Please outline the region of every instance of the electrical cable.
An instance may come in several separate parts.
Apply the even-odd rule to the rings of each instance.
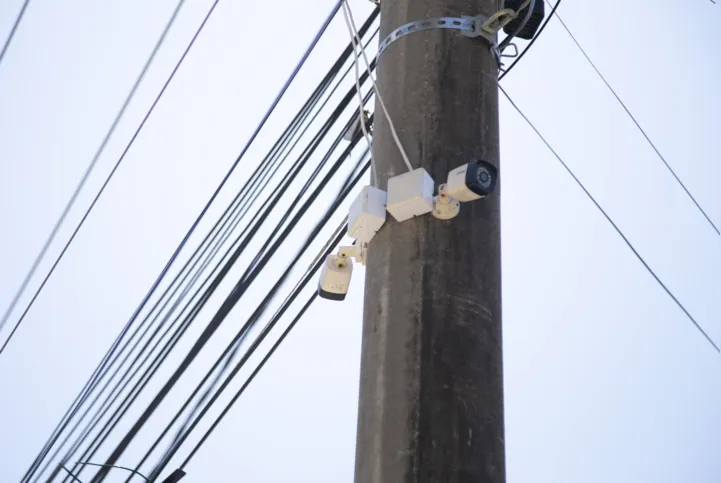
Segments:
[[[636,249],[630,241],[607,213],[565,162],[549,143],[536,127],[514,102],[504,88],[498,83],[499,88],[510,103],[548,148],[552,153],[605,218],[611,225],[641,263],[666,293],[684,313],[697,329],[717,352],[721,353],[721,350],[690,313],[665,284],[661,280]]]
[[[0,320],[0,332],[2,330],[27,287],[54,240],[90,176],[124,114],[157,54],[164,42],[168,32],[173,25],[185,0],[179,0],[177,5],[136,80],[97,150],[61,214],[20,286]],[[27,311],[28,307],[18,323],[19,324]],[[30,305],[35,301],[36,295]],[[0,352],[4,349],[4,345]]]
[[[219,0],[216,0],[198,29],[195,33],[189,44],[164,85],[121,155],[80,221],[37,290],[0,350],[0,355],[12,338],[25,317],[56,268],[81,228],[110,181],[145,124],[181,65],[208,20]],[[177,251],[171,258],[166,268],[169,268],[177,255]],[[200,220],[206,211],[204,210],[196,221]],[[188,237],[194,229],[197,223],[191,228]],[[162,274],[163,276],[167,270],[164,270]],[[111,351],[115,350],[113,345]]]
[[[616,91],[609,83],[591,59],[585,50],[558,13],[554,11],[556,17],[591,66],[628,115],[659,158],[699,211],[719,236],[721,233],[709,216],[679,177],[653,142],[624,102],[620,98]]]
[[[260,371],[282,343],[317,297],[317,293],[314,292],[306,303],[269,351],[249,377],[240,389],[234,396],[229,403],[223,410],[183,462],[180,467],[182,469],[186,467],[211,434],[229,411],[248,386],[255,378]]]
[[[359,102],[359,121],[360,127],[368,147],[369,151],[372,151],[372,145],[366,124],[365,115],[365,111],[363,105],[363,96],[361,90],[360,81],[359,62],[357,50],[357,44],[359,43],[359,39],[355,37],[352,29],[347,11],[347,5],[344,0],[343,7],[344,19],[351,39],[351,43],[353,47],[353,64],[355,76],[355,82],[357,94]],[[378,186],[377,170],[372,169],[372,173],[374,180],[374,185]]]
[[[213,5],[198,29],[158,95],[122,154],[73,233],[21,316],[0,350],[0,355],[10,341],[62,258],[115,172],[132,144],[157,104],[207,21],[215,6]],[[85,174],[87,176],[100,155],[146,72],[175,20],[184,0],[180,1],[166,27],[119,113]],[[149,297],[146,297],[136,311],[91,376],[87,383],[71,406],[79,407],[78,404],[82,404],[94,382],[102,372],[105,365],[132,324],[137,315],[147,302]],[[155,290],[170,267],[202,216],[203,212],[191,229],[191,230],[168,262],[151,289],[149,295]],[[44,455],[55,440],[66,424],[63,420],[68,421],[75,414],[70,408],[40,453]],[[37,466],[37,458],[24,476],[23,482],[33,473]],[[85,177],[67,207],[66,212],[85,181]],[[15,300],[6,313],[7,317],[12,310]],[[43,255],[42,251],[35,263],[38,264]],[[65,213],[59,221],[55,229],[61,224]],[[49,239],[46,246],[52,241]],[[25,282],[30,281],[28,276]],[[21,288],[19,294],[25,289]]]
[[[249,348],[214,396],[195,419],[192,424],[152,473],[150,478],[157,477],[208,410],[252,355],[285,312],[308,282],[318,270],[324,261],[324,256],[317,257],[315,262],[302,281],[297,284],[293,292],[275,314]],[[237,400],[295,325],[302,315],[301,312],[281,336],[245,383],[229,403],[200,441],[181,467],[181,469],[186,465]],[[330,245],[326,244],[325,251],[326,255],[338,244],[346,232],[345,228],[337,234],[335,239]],[[371,165],[369,161],[364,168],[350,185],[345,195]],[[315,294],[311,297],[311,301],[315,299]],[[309,302],[302,311],[308,308]]]
[[[344,109],[345,107],[351,100],[353,95],[353,91],[351,90],[346,95],[343,101],[343,106],[338,107]],[[314,140],[314,144],[311,151],[305,153],[303,159],[304,159],[303,164],[307,161],[307,158],[317,146],[320,141],[320,137]],[[272,202],[267,204],[270,206],[274,206],[277,202]],[[340,111],[337,109],[333,116],[337,116]],[[86,453],[81,459],[89,459]],[[364,76],[364,82],[366,77],[368,76]],[[339,139],[336,141],[339,142]]]
[[[270,298],[266,296],[266,301],[260,304],[254,315],[251,319],[253,323],[247,323],[238,335],[231,342],[226,349],[186,401],[146,455],[145,460],[185,410],[202,388],[202,387],[224,360],[226,361],[220,372],[216,375],[215,379],[208,387],[204,394],[186,419],[185,427],[195,413],[199,409],[214,387],[216,387],[240,346],[242,338],[260,316]],[[321,228],[350,192],[350,186],[341,192],[322,220],[318,222],[315,228],[295,257],[294,261],[270,294],[274,294],[297,261],[302,253],[309,247],[312,239],[317,235]],[[340,166],[349,155],[357,140],[352,145],[348,146],[339,158],[311,197],[313,199],[327,183]],[[287,228],[286,231],[274,245],[273,251],[277,250],[281,243],[291,231]],[[295,219],[289,224],[289,228],[295,226],[300,219],[297,214]],[[264,265],[271,257],[266,253]],[[370,152],[366,151],[361,158],[361,160]],[[344,183],[348,185],[348,178]],[[308,203],[303,211],[309,207]],[[361,177],[357,174],[356,178]]]
[[[388,121],[391,133],[406,166],[409,171],[413,171],[414,169],[399,138],[392,120],[374,79],[371,74],[372,69],[364,48],[361,47],[361,53],[365,63],[368,74],[371,80],[373,89],[384,114]],[[352,42],[356,44],[359,37],[351,9],[346,0],[341,0],[344,12],[344,17],[349,28]]]
[[[202,388],[210,377],[225,359],[225,364],[218,373],[187,418],[188,422],[200,407],[226,371],[240,346],[242,339],[252,326],[247,326],[234,338],[223,353],[201,381],[182,407],[148,451],[143,459],[137,466],[139,468],[150,455]],[[306,204],[296,216],[294,220],[290,222],[284,234],[268,250],[267,245],[275,235],[270,235],[269,240],[264,247],[260,249],[258,253],[263,255],[265,260],[260,262],[255,266],[251,263],[251,269],[261,268],[269,261],[270,257],[287,237],[292,227],[296,226],[297,222],[310,205],[307,201]],[[351,143],[344,151],[326,176],[320,183],[315,193],[311,195],[310,200],[315,199],[322,189],[348,156],[358,140]],[[293,260],[299,259],[303,251],[307,249],[312,239],[320,229],[320,225],[326,222],[326,217],[318,223],[318,227],[308,238]],[[280,282],[269,294],[266,300],[270,300],[280,287]],[[256,320],[261,315],[267,303],[262,303],[258,309]],[[341,200],[345,198],[347,193],[341,196],[331,209],[332,211],[336,210]],[[253,281],[245,275],[241,279],[241,284],[244,280],[248,284]],[[290,274],[290,268],[281,278],[281,282]],[[294,260],[291,268],[296,264]]]
[[[102,372],[102,367],[112,354],[119,341],[121,341],[127,330],[137,316],[137,315],[147,302],[150,296],[154,291],[174,260],[197,225],[206,212],[225,183],[254,139],[273,111],[281,98],[288,88],[290,84],[295,77],[309,55],[311,50],[315,47],[320,37],[327,27],[331,19],[336,13],[340,6],[338,3],[307,51],[292,73],[290,77],[278,95],[248,142],[248,143],[221,183],[221,184],[213,195],[201,214],[193,225],[188,233],[170,260],[147,296],[129,323],[118,338],[104,359],[98,367],[86,387],[87,388],[92,386],[92,382],[96,379],[98,374]],[[195,34],[191,42],[173,71],[173,72],[163,88],[163,89],[143,121],[143,124],[145,122],[164,91],[190,49],[218,2],[218,0],[216,0],[211,7],[203,22]],[[80,397],[80,403],[84,401],[84,397]],[[140,130],[140,127],[133,138],[133,140]]]
[[[552,10],[532,40],[528,44],[527,46],[521,53],[503,73],[499,76],[498,80],[502,80],[518,63],[530,49],[543,32],[553,16],[557,10],[562,0],[557,0],[555,6],[553,6]]]
[[[140,392],[147,384],[149,380],[162,362],[169,353],[170,349],[173,349],[171,344],[171,348],[165,351],[160,362],[154,367],[151,366],[146,372],[141,379],[138,384],[142,383],[142,387],[133,395],[132,392],[127,396],[125,401],[116,411],[103,429],[99,435],[91,444],[90,449],[95,448],[94,452],[105,439],[122,417],[130,406],[134,402],[136,397],[140,394]],[[196,307],[194,313],[187,317],[188,320],[185,321],[182,330],[184,331],[187,327],[187,325],[192,318],[197,314],[197,310],[200,310]],[[207,301],[207,297],[199,302],[201,306]],[[242,250],[247,244],[249,240],[246,239],[243,246],[240,251],[242,252]],[[174,345],[177,341],[177,339],[168,342]],[[125,404],[130,396],[133,396],[129,403]],[[98,441],[98,437],[99,437],[104,434],[101,440]],[[122,412],[118,417],[118,412],[122,410]],[[148,375],[148,371],[152,371],[149,376]],[[86,458],[87,452],[82,458]],[[107,427],[112,423],[113,426]],[[234,255],[237,257],[238,255]],[[115,422],[111,422],[114,420]]]
[[[114,465],[117,459],[164,398],[215,331],[224,318],[223,313],[231,309],[245,290],[240,284],[234,288],[229,297],[196,342],[174,374],[166,383],[128,433],[118,445],[105,463]],[[224,270],[223,277],[240,254],[235,252],[228,266]],[[94,483],[105,477],[105,473],[101,471],[96,476]],[[352,90],[344,99],[346,107],[352,96]],[[265,219],[263,216],[254,229],[254,234]],[[302,165],[297,167],[296,172],[301,169]],[[84,455],[83,459],[87,459]]]
[[[244,276],[234,289],[218,311],[208,327],[212,330],[224,320],[232,309],[235,304],[255,278],[263,267],[269,260],[282,241],[286,239],[289,233],[294,227],[296,222],[290,224],[281,238],[275,244],[273,251],[267,254],[261,266],[254,270],[253,276]],[[142,427],[147,419],[178,378],[187,367],[187,363],[190,357],[194,357],[198,343],[191,350],[178,371],[176,371],[156,397],[139,421],[133,429]],[[306,202],[301,211],[296,216],[296,220],[306,212],[309,207],[317,197],[319,193],[324,187],[326,183],[321,183],[318,188],[314,193]],[[212,333],[206,330],[199,340],[206,340],[206,333],[208,336]],[[101,481],[103,477],[100,472],[92,481]],[[278,284],[270,292],[268,297],[272,296],[279,286]],[[131,436],[126,435],[123,441],[129,441]],[[268,299],[261,306],[263,309],[268,304]],[[279,283],[290,273],[286,272]],[[113,453],[120,453],[121,451],[117,450]],[[128,433],[132,434],[132,430]]]
[[[5,56],[7,50],[13,39],[19,25],[24,15],[30,0],[25,0],[23,5],[16,19],[6,40],[0,53],[0,64]],[[0,329],[2,328],[0,323]]]
[[[233,398],[200,440],[180,467],[182,469],[187,465],[222,419],[245,390],[292,329],[303,314],[299,314],[273,346]],[[337,237],[334,242],[326,245],[323,250],[326,255],[331,251],[332,247],[339,243],[346,231],[345,228],[342,232],[336,231]],[[370,166],[370,161],[368,161],[352,182],[347,185],[349,189],[358,182],[364,173]],[[323,262],[322,256],[318,256],[314,261],[311,267],[315,266],[311,274],[315,273]],[[296,286],[296,290],[307,284],[308,279],[300,283]],[[289,298],[291,303],[295,297]],[[314,298],[316,294],[311,297]]]
[[[216,243],[216,246],[212,249],[208,259],[207,258],[205,262],[204,261],[200,270],[201,271],[206,267],[210,260],[218,250],[220,245],[226,240],[233,228],[226,226],[221,226],[220,230],[225,231],[220,241]],[[340,85],[342,78],[340,78],[326,100],[319,109],[313,117],[309,123],[303,131],[300,136],[302,136],[310,126],[322,109],[327,103],[330,99],[333,94],[337,89]],[[84,419],[88,412],[95,404],[100,394],[96,398],[90,405],[90,406],[84,415],[80,419],[76,425],[71,431],[70,434],[74,433],[75,430],[80,422]],[[237,216],[242,214],[237,209],[234,217],[231,222],[232,225],[237,226],[237,223],[242,216]],[[184,289],[183,294],[179,297],[181,298],[185,296],[195,280],[199,277],[199,273],[194,276],[193,280],[189,286]],[[120,366],[110,379],[104,388],[101,390],[101,394],[104,392],[111,380],[115,379],[115,376],[120,368]],[[59,448],[51,458],[48,464],[54,459],[60,449],[64,446],[67,441],[67,437],[66,440],[62,443]],[[262,186],[258,186],[258,184],[253,181],[252,185],[254,190],[259,191],[262,189]],[[375,15],[371,15],[367,28],[361,30],[364,34],[370,26],[370,22],[375,18]],[[248,183],[245,184],[247,185],[243,187],[234,201],[235,202],[239,196],[245,192]],[[206,239],[198,248],[194,254],[191,258],[191,262],[199,250],[205,243],[208,237]],[[119,383],[122,384],[125,379],[130,371],[130,368],[123,377]],[[212,244],[216,240],[217,236],[220,232],[217,232],[210,242]],[[147,326],[141,338],[142,339],[151,327]],[[125,364],[130,354],[127,355],[125,359],[121,364],[121,368]],[[271,151],[270,155],[275,151],[278,146],[276,144]],[[180,283],[182,284],[185,279],[189,274],[191,272],[188,272]],[[134,365],[136,361],[137,363],[138,358],[136,356],[136,360],[131,364],[131,369]],[[191,269],[200,261],[200,259],[196,260]],[[157,335],[157,331],[151,338],[151,341]],[[137,347],[139,340],[135,345],[131,352]],[[164,309],[165,305],[167,305],[167,301],[161,310],[161,314]],[[207,247],[200,256],[202,256],[209,247]],[[294,147],[300,138],[298,138],[293,145]],[[158,316],[156,315],[155,319],[150,323],[154,323]],[[111,396],[112,398],[112,393],[106,400],[106,403]],[[350,67],[343,76],[344,77],[346,76]],[[227,214],[229,210],[226,210],[223,216]],[[242,213],[243,216],[248,213],[246,212]],[[250,183],[253,179],[253,176],[251,176]],[[253,197],[256,196],[252,194],[249,196]],[[175,281],[170,286],[172,287],[174,285]],[[344,52],[343,57],[347,56]],[[82,433],[86,434],[87,430]],[[177,289],[181,286],[175,288],[177,292]],[[148,347],[146,342],[146,346],[144,349]],[[105,403],[102,407],[105,408]],[[289,149],[291,150],[294,148],[292,147]],[[375,36],[375,32],[372,36]],[[228,225],[225,222],[224,225]],[[142,353],[144,351],[141,351],[141,355]],[[277,165],[275,169],[277,169]],[[182,274],[178,274],[178,276],[180,275]],[[366,27],[366,25],[363,26]],[[100,410],[103,411],[103,409]],[[377,16],[377,11],[376,14]],[[177,307],[177,302],[176,305]],[[172,308],[171,311],[172,313]],[[167,321],[167,316],[166,319]],[[162,323],[161,326],[162,328]],[[41,473],[42,475],[42,470]]]
[[[142,466],[182,414],[213,372],[224,358],[228,361],[232,360],[232,354],[229,358],[227,355],[233,344],[231,344],[219,358],[215,365],[210,369],[204,378],[198,385],[196,389],[189,397],[184,404],[178,411],[173,419],[168,424],[164,430],[159,436],[140,462],[136,466],[137,470]],[[335,198],[340,201],[347,196],[347,192],[350,188],[351,184],[356,183],[362,173],[358,175],[356,167],[345,181],[342,189]],[[207,397],[210,391],[206,391],[206,393],[196,405],[195,409],[189,414],[193,415]],[[334,236],[338,234],[342,228],[344,228],[348,220],[346,216],[339,227],[334,234]],[[217,378],[214,382],[210,384],[210,388],[215,387],[222,373],[215,377]],[[364,160],[361,156],[358,164]],[[334,206],[330,209],[334,210],[338,206]],[[317,258],[311,265],[316,264]],[[327,245],[324,250],[329,248]],[[236,345],[236,349],[240,346]]]

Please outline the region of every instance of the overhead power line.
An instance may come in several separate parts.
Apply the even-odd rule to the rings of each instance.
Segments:
[[[0,330],[1,332],[45,256],[55,238],[91,174],[120,122],[153,61],[164,42],[168,32],[174,23],[185,0],[180,0],[174,10],[162,33],[137,78],[100,145],[66,205],[33,263],[7,309],[0,320]]]
[[[12,41],[20,23],[24,15],[30,0],[25,0],[9,34],[6,40],[0,53],[0,63],[1,63],[5,55],[8,48]],[[2,328],[0,323],[0,329]]]
[[[280,151],[285,151],[286,153],[283,158],[278,158],[281,162],[287,158],[289,152],[291,152],[297,144],[299,140],[307,130],[316,118],[320,112],[330,99],[333,94],[337,89],[340,85],[341,77],[331,92],[318,110],[305,127],[300,135],[293,143],[290,147],[280,149],[281,144],[276,143],[269,154],[271,157],[267,157],[261,164],[260,168],[264,166],[270,169],[275,162],[276,161],[272,161],[272,156],[270,155],[276,154],[280,154]],[[228,209],[224,214],[222,218],[230,212],[235,212],[232,222],[229,217],[222,225],[226,228],[221,228],[225,233],[221,238],[221,240],[215,244],[215,248],[212,250],[210,255],[202,265],[205,267],[212,257],[217,251],[221,244],[229,237],[231,232],[234,230],[234,226],[237,226],[240,220],[248,213],[247,206],[242,212],[238,209],[234,208],[232,210]],[[246,184],[240,191],[238,195],[232,204],[236,204],[235,202],[241,199],[241,195],[248,195],[249,184],[253,193],[250,193],[250,196],[243,196],[246,200],[247,198],[256,199],[258,192],[263,190],[263,187],[268,185],[268,170],[265,170],[265,175],[264,173],[258,181],[256,178],[257,170],[251,177]],[[88,413],[89,409],[93,407],[98,398],[98,396],[104,392],[111,380],[113,380],[118,371],[116,369],[116,373],[108,380],[105,387],[101,391],[96,398],[89,406],[84,415],[80,417],[80,420],[83,420]],[[123,388],[117,387],[113,390],[120,389],[120,390],[115,397],[113,397],[113,392],[107,399],[106,397],[106,402],[109,402],[111,406],[117,398],[117,395],[119,395],[126,386],[127,382],[121,387]],[[282,139],[284,143],[291,141],[290,136],[287,136],[286,133],[279,139],[279,143]],[[121,385],[125,381],[127,377],[130,372],[130,368],[129,368],[119,382]],[[190,289],[190,284],[183,292],[180,296],[179,302],[185,295]],[[140,353],[142,354],[145,350],[151,341],[151,340],[155,338],[155,333],[147,343],[146,341],[146,347],[142,349]],[[156,344],[155,348],[157,348],[160,342],[165,336],[164,334]],[[131,369],[135,364],[139,357],[139,354],[131,365]],[[47,464],[49,464],[56,457],[53,454]],[[277,165],[273,169],[273,174],[278,168],[279,164],[275,164]],[[293,127],[296,123],[294,119],[289,128]],[[242,208],[243,204],[241,203],[236,205],[237,208]],[[340,57],[342,58],[347,57],[347,51]],[[211,243],[213,243],[218,236],[213,236]],[[200,271],[194,276],[194,280],[200,275]],[[150,325],[148,325],[145,330],[146,334],[149,329],[150,329]],[[121,367],[128,360],[126,355],[126,360],[121,363]],[[65,442],[60,444],[59,448],[65,445]],[[348,71],[347,69],[343,77],[347,76]],[[226,226],[228,221],[231,221],[230,226]],[[87,434],[88,431],[87,427],[83,434]],[[267,162],[271,162],[269,166],[265,166]],[[75,427],[70,432],[71,435],[75,430]],[[337,68],[335,66],[330,70],[333,71]],[[192,265],[194,266],[200,260],[198,260]],[[137,371],[131,376],[129,377],[133,378]],[[137,333],[131,337],[131,341],[135,336]],[[106,404],[103,404],[103,407],[106,408]],[[200,244],[205,245],[205,239],[204,242]],[[191,259],[195,257],[195,253],[191,258]],[[175,284],[175,280],[171,285],[171,286]],[[102,417],[102,413],[98,417]],[[202,251],[205,253],[206,249]],[[104,412],[103,408],[100,410]],[[82,436],[81,440],[85,438]],[[372,18],[376,18],[373,15]],[[141,336],[141,340],[142,338],[145,336]],[[220,234],[218,232],[216,235]],[[183,271],[186,269],[184,267]],[[375,33],[372,35],[375,36]],[[373,20],[371,19],[369,22]],[[198,247],[199,249],[202,247]],[[185,275],[189,275],[189,273]],[[195,282],[191,282],[191,284]],[[140,325],[144,325],[144,323]],[[168,333],[166,330],[166,334]],[[131,352],[134,350],[133,348]],[[137,341],[136,346],[137,348]],[[156,332],[157,335],[157,329]]]
[[[661,280],[610,216],[588,190],[585,186],[535,126],[515,103],[499,82],[498,87],[513,107],[533,130],[579,186],[627,245],[641,263],[667,294],[683,312],[695,327],[717,352],[721,353],[721,349],[711,338],[685,307],[665,284]]]
[[[10,341],[57,266],[76,236],[136,138],[145,124],[195,42],[217,4],[217,0],[210,9],[179,60],[139,126],[89,207],[38,289],[16,324],[0,350],[0,355]],[[73,404],[78,409],[77,403],[82,403],[97,377],[102,373],[105,366],[132,325],[138,314],[147,303],[150,296],[158,286],[199,222],[207,210],[207,205],[194,223],[190,230],[168,262],[146,297],[136,311],[100,363],[79,396]],[[35,464],[27,471],[34,472]],[[71,411],[67,415],[71,417],[75,413]],[[174,16],[178,13],[176,8]],[[56,436],[52,434],[51,439]]]
[[[308,210],[310,204],[319,194],[319,189],[323,189],[329,179],[327,175],[292,220],[269,249],[262,248],[258,253],[263,254],[263,258],[254,260],[235,286],[212,318],[178,367],[159,391],[135,423],[108,458],[105,464],[115,464],[117,460],[162,402],[225,319],[255,279],[288,234],[294,227],[301,215]],[[272,209],[276,207],[280,198],[287,188],[281,187],[273,200],[267,203],[264,212],[258,215],[255,223],[249,236],[253,236],[267,219]],[[274,238],[276,232],[293,211],[295,205],[303,194],[310,186],[308,181],[289,208],[284,208],[285,213],[275,231],[268,238],[269,242]],[[219,276],[219,281],[224,277],[240,255],[242,249],[248,244],[246,240],[242,245],[235,251]],[[319,173],[318,169],[323,166],[342,139],[342,132],[336,139],[321,163],[312,176],[311,181]],[[294,168],[293,177],[301,170],[308,159],[305,155],[304,161]],[[353,95],[352,91],[345,96],[343,110],[348,105]],[[103,477],[100,471],[93,480],[96,483]],[[293,183],[292,176],[286,183]],[[349,121],[346,126],[351,125],[353,121]],[[194,310],[192,317],[198,312]],[[238,336],[243,338],[243,333]],[[243,332],[247,332],[247,326]]]
[[[173,442],[169,449],[151,474],[151,478],[159,475],[185,441],[213,404],[237,375],[297,297],[301,291],[309,282],[323,263],[327,254],[338,244],[346,232],[344,225],[326,244],[304,276],[251,345],[212,397],[190,424]],[[275,344],[241,388],[236,394],[182,465],[181,469],[185,466],[254,378],[296,323],[309,304],[308,303]],[[320,221],[309,240],[319,232],[320,226],[326,223],[331,213],[336,210],[342,200],[359,181],[365,172],[371,166],[368,160],[362,170],[356,174],[346,186],[334,204],[328,211],[324,219]],[[259,310],[266,306],[261,303],[245,325],[256,323],[260,315]],[[367,150],[361,158],[365,158],[369,152]],[[312,296],[311,301],[316,297]]]
[[[173,420],[169,424],[160,436],[159,436],[143,458],[137,465],[138,468],[142,466],[161,441],[170,430],[172,426],[181,415],[181,414],[190,403],[192,398],[196,395],[200,388],[210,376],[220,362],[218,362],[209,372],[203,380],[197,389],[181,409]],[[369,18],[368,20],[361,30],[362,34],[363,35],[377,15],[378,11],[376,10]],[[235,349],[230,355],[226,357],[225,352],[221,359],[225,356],[228,362],[232,360],[235,352],[240,346],[236,345]],[[343,189],[346,189],[348,184],[354,176],[350,176],[346,181],[344,185]],[[265,252],[265,247],[259,251],[259,255],[260,254]],[[336,90],[339,84],[336,84],[333,90],[333,92]],[[377,29],[371,37],[372,39],[377,33]],[[344,73],[343,78],[348,74],[348,70]],[[357,173],[357,168],[355,168],[353,174]],[[313,123],[313,119],[309,122]],[[210,385],[213,387],[215,383]],[[204,395],[203,399],[206,397]],[[332,96],[332,92],[330,95]]]
[[[677,174],[659,150],[627,106],[597,67],[585,50],[555,9],[554,13],[559,22],[568,34],[593,69],[622,107],[641,133],[651,147],[673,177],[706,220],[719,236],[721,233],[710,217]]]
[[[195,33],[187,47],[146,114],[119,158],[81,219],[43,280],[23,312],[3,345],[0,349],[0,355],[11,340],[55,270],[72,243],[107,186],[152,113],[192,47],[213,11],[219,0],[216,0],[201,24]],[[3,318],[3,323],[7,319]],[[39,263],[39,259],[35,262]],[[9,316],[9,312],[5,316]]]
[[[351,93],[347,94],[346,93],[346,98],[348,98],[343,101],[346,103],[350,100],[351,96]],[[257,183],[251,180],[249,180],[250,184],[255,188],[257,187]],[[332,92],[334,92],[338,86],[338,84],[337,83],[330,95],[332,95]],[[54,460],[55,456],[52,456],[48,464]],[[63,460],[67,460],[69,458],[70,454],[69,455]],[[276,147],[275,147],[270,151],[276,151]],[[86,430],[83,434],[87,434],[87,427]],[[347,75],[348,71],[346,69],[346,73],[343,75]],[[350,47],[348,47],[347,49],[349,52]],[[348,55],[347,51],[344,55]],[[327,104],[327,99],[324,103],[324,106],[326,102]],[[245,188],[242,190],[240,191],[245,191]],[[268,203],[272,205],[275,203]],[[64,443],[60,445],[62,446],[66,443]],[[72,433],[74,430],[74,429],[70,432]],[[371,24],[368,24],[368,28],[370,25]],[[80,418],[84,418],[84,416]],[[312,119],[315,119],[315,115],[314,118]],[[91,405],[94,404],[93,402]],[[71,454],[73,450],[74,451],[73,449],[71,452]],[[375,34],[376,33],[372,34],[375,35]],[[313,120],[309,121],[312,122],[312,121]],[[285,137],[285,136],[286,135],[282,136]],[[87,415],[87,410],[86,413]],[[163,337],[165,337],[164,335]],[[144,382],[143,384],[145,384]],[[74,447],[76,447],[75,445]],[[317,113],[316,114],[317,116]],[[307,127],[306,128],[307,130]],[[297,143],[297,140],[296,141]],[[122,380],[121,381],[122,383]],[[147,383],[147,380],[146,381]],[[96,398],[97,400],[97,397]],[[83,438],[84,440],[84,437]],[[66,439],[67,441],[67,438]],[[57,454],[57,451],[56,452]],[[42,475],[42,472],[41,473]]]
[[[129,322],[121,333],[111,349],[98,367],[82,392],[82,395],[78,397],[64,419],[56,430],[62,431],[66,426],[69,419],[73,417],[79,407],[84,401],[87,396],[88,389],[93,388],[98,376],[103,372],[104,365],[112,355],[114,350],[118,345],[153,293],[182,248],[199,221],[205,213],[217,194],[220,190],[232,171],[237,165],[260,130],[289,86],[300,68],[304,63],[313,47],[317,42],[322,32],[320,32],[309,49],[301,60],[298,65],[277,97],[247,144],[216,192],[208,203],[203,211],[167,265]],[[203,24],[204,25],[217,2],[216,1],[207,15]],[[48,443],[51,446],[57,438],[57,432]],[[44,450],[39,457],[41,460],[48,452]],[[36,468],[32,468],[28,472],[33,472]],[[337,5],[334,12],[338,9]]]

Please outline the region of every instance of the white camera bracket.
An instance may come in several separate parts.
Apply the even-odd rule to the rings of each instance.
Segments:
[[[354,258],[356,262],[366,265],[366,258],[367,244],[363,243],[364,244],[357,244],[350,246],[340,246],[338,252],[338,256],[342,258]]]
[[[434,206],[432,214],[435,218],[443,220],[448,220],[456,217],[460,211],[460,202],[446,193],[446,184],[441,184],[439,188],[439,194],[434,197]]]

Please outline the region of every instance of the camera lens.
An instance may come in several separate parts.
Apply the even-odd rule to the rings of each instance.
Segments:
[[[477,174],[477,178],[478,182],[482,187],[486,189],[490,188],[492,181],[492,176],[490,172],[486,168],[482,166],[478,168]]]

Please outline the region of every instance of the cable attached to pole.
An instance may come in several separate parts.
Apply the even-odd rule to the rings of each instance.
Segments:
[[[383,112],[388,121],[391,133],[403,160],[408,170],[413,171],[414,169],[396,131],[395,126],[388,112],[388,110],[377,87],[375,80],[371,74],[372,68],[367,56],[364,48],[360,46],[362,56],[364,60],[368,74],[371,80],[373,89]],[[358,44],[359,37],[352,12],[346,0],[341,0],[344,12],[344,17],[354,46]]]

